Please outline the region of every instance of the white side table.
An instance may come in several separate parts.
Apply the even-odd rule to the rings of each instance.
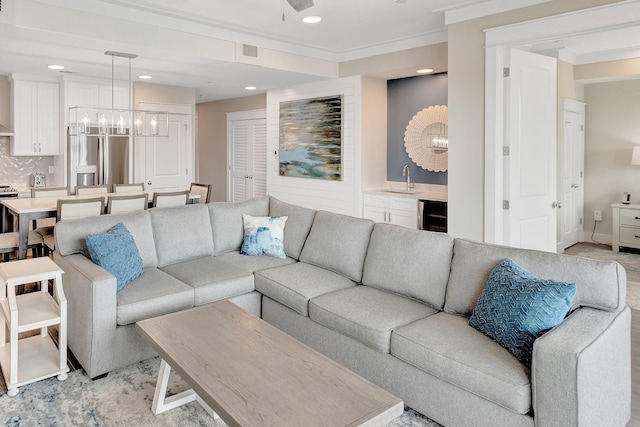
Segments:
[[[631,248],[640,249],[640,204],[629,204],[615,203],[611,205],[612,207],[613,232],[612,239],[612,250],[618,252],[621,246]]]
[[[60,381],[66,380],[69,369],[67,363],[66,299],[62,287],[61,276],[63,272],[49,257],[42,257],[9,262],[0,264],[0,284],[2,288],[0,295],[0,304],[2,315],[0,319],[0,364],[10,396],[14,396],[20,391],[17,387],[57,375]],[[41,282],[41,291],[16,296],[15,290],[16,286],[33,282]],[[48,333],[48,326],[58,325],[58,348]],[[19,333],[39,329],[39,334],[26,338],[18,339]],[[48,282],[53,279],[53,298],[48,291]],[[9,329],[9,341],[6,343],[5,330]]]

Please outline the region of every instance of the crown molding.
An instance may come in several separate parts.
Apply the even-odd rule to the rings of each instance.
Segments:
[[[445,15],[445,24],[448,25],[495,14],[538,4],[547,2],[552,0],[471,0],[465,4],[437,9],[432,12],[443,12]]]

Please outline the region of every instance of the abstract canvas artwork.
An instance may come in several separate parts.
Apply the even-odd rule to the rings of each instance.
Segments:
[[[304,177],[338,181],[342,179],[342,145],[343,99],[342,95],[280,102],[279,129],[279,170],[281,176]]]

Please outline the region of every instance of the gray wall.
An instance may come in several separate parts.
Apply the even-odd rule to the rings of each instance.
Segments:
[[[387,91],[388,97],[387,112],[387,181],[403,181],[407,178],[402,178],[402,169],[405,164],[410,165],[412,181],[417,183],[447,185],[448,181],[448,172],[433,172],[422,169],[409,158],[404,146],[404,134],[406,126],[415,114],[427,107],[438,105],[448,105],[448,73],[419,76],[387,81]]]

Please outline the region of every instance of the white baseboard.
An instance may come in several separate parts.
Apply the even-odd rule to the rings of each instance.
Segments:
[[[604,244],[611,245],[612,241],[613,241],[612,234],[594,233],[592,237],[592,231],[584,230],[583,242],[598,243]]]

